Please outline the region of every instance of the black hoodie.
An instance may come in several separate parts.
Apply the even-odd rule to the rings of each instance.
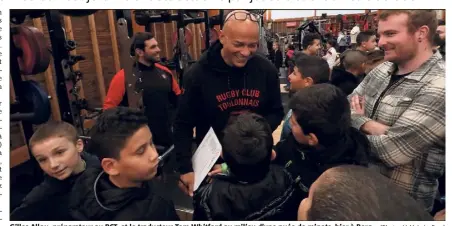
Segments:
[[[86,170],[84,174],[78,179],[76,184],[73,188],[70,200],[70,209],[72,217],[76,220],[83,221],[169,221],[180,220],[175,210],[174,204],[169,200],[155,193],[154,188],[158,184],[152,182],[144,183],[142,187],[138,188],[130,188],[122,189],[117,187],[111,183],[107,174],[99,167]]]
[[[221,137],[221,132],[227,124],[230,116],[237,115],[244,111],[249,111],[261,115],[267,119],[272,129],[275,130],[281,122],[284,115],[284,110],[282,105],[278,72],[273,64],[261,54],[254,54],[244,68],[234,68],[227,65],[221,55],[222,44],[218,41],[203,54],[198,62],[192,65],[185,75],[185,91],[180,100],[174,127],[175,150],[179,165],[179,171],[183,173],[192,172],[191,157],[191,151],[193,135],[193,128],[196,127],[196,143],[200,143],[209,129],[212,126],[217,136]]]
[[[206,184],[200,187],[194,194],[194,209],[193,220],[196,221],[244,220],[251,221],[260,220],[258,221],[296,220],[298,207],[301,201],[301,194],[294,186],[293,181],[289,173],[283,167],[275,165],[271,165],[268,173],[262,179],[255,182],[241,182],[231,174],[227,176],[214,176],[211,183]]]
[[[292,133],[284,140],[280,141],[275,148],[276,153],[276,158],[272,163],[284,166],[291,175],[294,181],[303,192],[306,198],[308,196],[309,188],[316,179],[324,172],[328,169],[337,166],[346,164],[361,165],[367,167],[369,162],[370,146],[369,142],[366,136],[354,128],[350,127],[349,132],[343,136],[332,139],[338,139],[330,147],[315,149],[310,146],[299,144],[295,139]]]
[[[69,198],[71,190],[77,178],[81,176],[83,173],[73,175],[62,181],[46,175],[43,182],[37,186],[26,196],[21,205],[12,212],[10,218],[14,221],[68,221],[72,220],[68,207],[69,205]],[[99,161],[96,157],[82,151],[82,158],[86,163],[86,168],[99,166]]]
[[[364,76],[356,76],[342,68],[338,67],[334,67],[332,71],[331,80],[331,84],[332,84],[339,88],[347,95],[351,94],[354,90],[359,84]]]

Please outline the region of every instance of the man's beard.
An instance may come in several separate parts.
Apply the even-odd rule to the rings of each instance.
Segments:
[[[160,59],[158,59],[155,57],[149,55],[145,55],[144,60],[152,64],[160,62]]]
[[[444,46],[445,44],[445,39],[440,39],[442,38],[438,35],[440,34],[435,34],[434,39],[435,46]]]

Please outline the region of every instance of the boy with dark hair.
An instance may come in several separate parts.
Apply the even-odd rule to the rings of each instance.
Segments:
[[[364,31],[360,32],[357,36],[357,46],[356,50],[366,52],[374,50],[377,46],[376,36],[375,32],[368,30],[370,31]]]
[[[72,220],[69,211],[69,195],[72,187],[75,181],[87,167],[99,164],[97,159],[83,151],[84,145],[82,140],[78,138],[76,128],[71,124],[61,121],[49,121],[38,128],[31,138],[29,144],[32,154],[45,174],[44,181],[36,187],[25,197],[20,206],[11,213],[11,220],[15,220],[19,221],[30,220],[36,221],[40,220],[45,221],[55,220],[59,221]]]
[[[254,113],[243,113],[229,123],[223,133],[222,144],[223,148],[221,156],[229,168],[229,174],[217,175],[213,176],[211,183],[203,185],[194,194],[194,220],[292,220],[296,219],[296,210],[300,200],[296,199],[292,180],[283,167],[269,164],[276,154],[272,149],[273,145],[272,130],[264,118]]]
[[[322,39],[320,35],[316,33],[308,33],[303,37],[302,44],[303,51],[302,52],[307,55],[313,56],[317,55],[319,50],[321,47],[321,41]]]
[[[151,181],[157,173],[158,157],[153,141],[152,133],[147,125],[147,119],[141,111],[122,107],[105,110],[97,120],[95,125],[91,130],[91,139],[88,145],[88,151],[98,156],[101,162],[101,167],[89,169],[80,177],[73,189],[70,206],[73,219],[86,221],[97,220],[131,221],[136,220],[179,220],[173,202],[155,193],[158,184]]]
[[[365,66],[365,74],[367,74],[376,67],[385,61],[384,58],[384,50],[375,50],[367,52],[367,60]]]
[[[366,53],[358,50],[349,50],[345,56],[342,61],[343,67],[334,67],[332,71],[331,79],[331,83],[339,88],[347,95],[351,94],[353,91],[359,84],[363,79],[365,75],[367,57]]]
[[[290,90],[293,92],[313,85],[314,84],[326,83],[329,82],[330,74],[330,70],[327,61],[321,58],[316,56],[303,55],[299,55],[294,57],[294,72],[289,75],[290,86]],[[285,139],[291,131],[289,120],[292,114],[290,109],[286,116],[285,116],[280,140]]]
[[[349,165],[344,165],[329,169],[322,174],[312,185],[309,192],[309,197],[305,198],[300,204],[298,216],[298,220],[319,221],[433,221],[433,217],[420,205],[411,197],[388,179],[379,173],[373,170],[359,166]]]
[[[294,181],[301,190],[304,196],[307,196],[309,187],[325,170],[338,165],[346,164],[367,165],[368,161],[369,143],[366,137],[350,126],[351,116],[350,106],[346,96],[341,90],[330,84],[316,84],[298,91],[290,101],[289,106],[293,111],[290,121],[292,128],[291,133],[286,139],[281,141],[276,145],[275,150],[277,154],[274,163],[281,165],[286,167]]]

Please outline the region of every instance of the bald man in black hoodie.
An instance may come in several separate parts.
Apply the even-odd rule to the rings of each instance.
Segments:
[[[185,92],[180,99],[178,111],[175,121],[174,130],[175,150],[181,176],[180,188],[186,193],[193,196],[194,175],[191,160],[192,152],[191,152],[193,132],[193,128],[196,128],[196,144],[200,143],[211,126],[219,137],[231,116],[238,115],[244,112],[252,112],[261,115],[267,119],[273,132],[283,120],[284,112],[281,100],[280,87],[278,72],[274,65],[264,56],[256,53],[259,43],[259,32],[258,17],[244,10],[236,10],[229,13],[225,18],[223,29],[220,33],[219,41],[210,47],[201,57],[199,61],[192,65],[185,75]]]

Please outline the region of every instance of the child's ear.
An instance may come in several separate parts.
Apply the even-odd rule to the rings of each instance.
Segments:
[[[84,149],[84,143],[82,139],[78,139],[76,143],[76,148],[79,153],[81,153]]]
[[[272,149],[271,156],[271,161],[273,161],[276,157],[277,155],[275,151],[273,150]]]
[[[311,133],[309,133],[308,136],[308,144],[311,146],[317,146],[319,144],[318,139],[315,134]]]
[[[119,170],[117,168],[116,160],[111,158],[105,158],[101,160],[101,165],[104,171],[109,175],[114,176],[119,175]]]
[[[311,77],[307,77],[305,80],[306,82],[306,86],[310,86],[314,85],[314,82],[312,78]]]

